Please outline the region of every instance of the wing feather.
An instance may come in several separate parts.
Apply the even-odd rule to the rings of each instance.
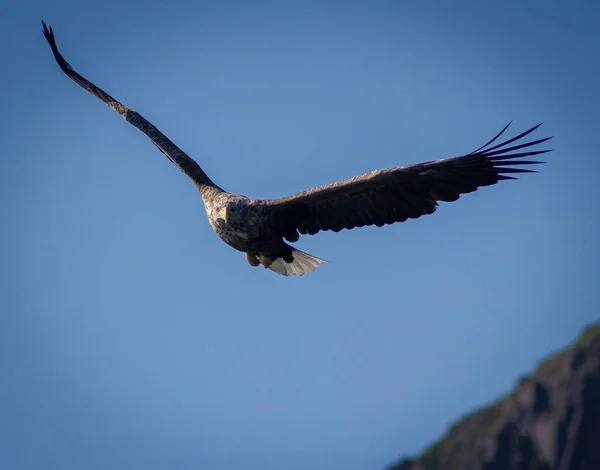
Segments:
[[[197,163],[177,146],[153,125],[137,112],[125,106],[110,95],[86,79],[73,69],[58,50],[53,30],[42,21],[44,35],[50,46],[56,61],[63,72],[76,83],[98,98],[122,116],[131,124],[147,135],[155,146],[173,163],[191,179],[198,186],[216,186]]]
[[[551,151],[532,148],[551,139],[551,137],[518,143],[522,139],[538,129],[539,124],[505,141],[492,146],[509,128],[510,122],[492,139],[483,146],[466,155],[412,165],[372,171],[355,177],[311,189],[288,197],[267,201],[271,208],[271,224],[287,238],[286,233],[315,234],[320,231],[330,230],[334,231],[372,225],[381,226],[418,218],[435,212],[439,201],[449,202],[456,201],[461,195],[473,192],[481,187],[495,184],[501,180],[515,179],[514,174],[536,172],[530,169],[519,167],[539,164],[544,162],[524,159]]]

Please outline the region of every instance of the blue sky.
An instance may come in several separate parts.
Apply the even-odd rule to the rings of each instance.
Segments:
[[[0,17],[4,70],[0,77],[4,119],[0,179],[1,210],[0,331],[0,467],[8,469],[336,469],[379,469],[401,455],[417,452],[462,413],[504,393],[544,355],[568,342],[587,324],[599,318],[596,178],[600,169],[597,146],[600,70],[597,55],[600,39],[598,2],[380,2],[326,3],[150,2],[26,2]],[[512,119],[515,133],[544,120],[536,136],[555,135],[541,173],[488,188],[441,207],[435,215],[399,225],[303,237],[296,246],[331,262],[303,278],[285,278],[247,265],[242,255],[219,241],[208,225],[198,192],[145,137],[60,72],[41,33],[41,18],[53,26],[63,54],[79,72],[146,117],[197,160],[221,187],[253,197],[278,197],[370,170],[467,153],[485,142]]]

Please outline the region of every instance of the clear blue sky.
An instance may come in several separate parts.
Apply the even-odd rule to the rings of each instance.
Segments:
[[[503,393],[542,356],[568,342],[586,324],[599,318],[598,265],[598,178],[600,5],[597,1],[563,2],[355,2],[352,7],[320,2],[289,3],[117,2],[96,3],[68,1],[16,3],[0,17],[3,65],[0,81],[2,107],[0,289],[0,467],[4,469],[145,469],[375,470],[404,454],[418,452],[460,414]],[[441,207],[435,215],[398,225],[302,238],[297,247],[331,261],[303,278],[287,278],[248,265],[242,255],[220,242],[208,225],[200,197],[193,186],[142,134],[61,74],[41,33],[41,18],[53,26],[64,55],[77,70],[153,122],[199,162],[218,185],[252,197],[278,197],[373,169],[451,156],[473,150],[514,119],[514,133],[544,120],[536,136],[556,135],[542,173],[488,188]]]

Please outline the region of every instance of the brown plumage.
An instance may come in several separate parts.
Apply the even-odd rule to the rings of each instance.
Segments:
[[[537,129],[541,124],[497,145],[491,146],[509,127],[510,122],[503,130],[485,145],[467,155],[406,166],[377,170],[331,184],[315,188],[277,200],[275,204],[276,212],[280,212],[281,227],[289,231],[291,242],[298,237],[292,233],[295,228],[300,234],[314,234],[322,230],[336,231],[371,225],[382,226],[433,213],[436,209],[438,201],[450,202],[458,200],[460,195],[475,191],[480,187],[495,184],[500,180],[516,179],[509,174],[534,172],[528,169],[509,167],[508,165],[531,165],[543,162],[517,159],[546,153],[550,150],[525,150],[550,139],[546,138],[510,146],[510,144],[520,140]]]
[[[514,174],[533,172],[533,170],[513,166],[543,163],[523,158],[542,154],[549,151],[534,148],[552,137],[529,141],[522,140],[538,128],[539,124],[512,138],[493,145],[508,129],[510,122],[491,140],[476,150],[466,155],[406,166],[376,170],[352,178],[315,188],[287,197],[271,200],[258,200],[225,192],[208,177],[197,163],[137,112],[128,108],[80,75],[67,63],[58,50],[52,30],[42,22],[44,34],[60,67],[67,76],[120,114],[130,123],[147,135],[163,154],[189,177],[201,193],[210,224],[220,238],[234,248],[245,253],[250,266],[263,266],[283,275],[300,275],[314,270],[323,260],[293,248],[284,241],[296,242],[301,234],[313,234],[327,230],[335,231],[373,225],[380,226],[417,218],[435,212],[439,201],[449,202],[456,201],[461,195],[475,191],[480,187],[495,184],[501,180],[516,179]]]

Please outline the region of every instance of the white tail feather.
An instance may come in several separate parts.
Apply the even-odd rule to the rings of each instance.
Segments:
[[[279,258],[272,263],[268,268],[279,274],[286,276],[292,275],[301,276],[305,273],[312,272],[321,264],[327,262],[327,261],[311,255],[296,249],[292,250],[293,261],[289,263],[283,260],[283,258]]]

